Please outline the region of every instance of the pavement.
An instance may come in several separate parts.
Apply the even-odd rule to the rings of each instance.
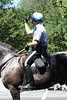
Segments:
[[[21,93],[20,94],[21,100],[67,100],[67,91],[63,91],[57,90],[57,91],[45,89],[41,90],[33,91],[25,91]],[[1,77],[0,79],[0,100],[12,100],[12,98],[9,90],[5,88],[1,80]]]
[[[1,77],[0,80],[0,91],[7,91],[9,89],[6,89],[1,80]]]

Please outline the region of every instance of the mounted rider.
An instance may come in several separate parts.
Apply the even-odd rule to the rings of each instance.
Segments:
[[[32,34],[33,36],[33,41],[25,46],[25,49],[28,50],[30,46],[31,48],[32,46],[32,50],[29,54],[25,59],[23,62],[23,66],[26,76],[26,82],[27,84],[23,86],[19,87],[25,90],[30,90],[28,89],[32,90],[35,89],[34,81],[32,72],[30,68],[31,64],[34,63],[35,60],[41,56],[41,55],[46,56],[47,52],[46,51],[48,43],[47,42],[47,37],[45,28],[42,24],[43,19],[43,15],[41,13],[37,12],[33,13],[33,14],[31,18],[32,18],[32,23],[34,24],[35,28],[32,30],[31,31],[28,25],[28,20],[26,17],[25,22],[25,27],[27,34],[30,34],[28,35]]]

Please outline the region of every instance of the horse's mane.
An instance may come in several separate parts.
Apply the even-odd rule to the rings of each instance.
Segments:
[[[12,45],[6,44],[1,44],[0,42],[0,46],[1,46],[7,49],[7,48],[12,51],[15,52],[19,51],[17,50],[15,50],[14,47],[10,46]]]

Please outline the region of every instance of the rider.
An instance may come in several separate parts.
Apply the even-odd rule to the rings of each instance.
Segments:
[[[27,34],[32,34],[33,36],[33,41],[25,46],[25,49],[28,50],[31,45],[32,49],[32,50],[26,58],[23,63],[24,70],[26,75],[26,81],[28,83],[20,88],[27,90],[31,89],[29,90],[35,89],[33,77],[32,72],[30,68],[31,64],[35,61],[35,59],[40,57],[42,55],[46,56],[47,42],[47,38],[46,31],[43,25],[42,26],[43,16],[41,13],[37,12],[33,13],[33,14],[31,18],[32,18],[32,23],[34,24],[35,28],[32,30],[31,31],[28,25],[28,19],[25,20],[25,27]]]

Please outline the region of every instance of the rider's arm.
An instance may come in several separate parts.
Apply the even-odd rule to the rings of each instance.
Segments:
[[[31,31],[27,23],[25,23],[25,27],[27,34],[30,34],[30,30]]]
[[[38,44],[38,41],[36,40],[28,44],[28,46],[32,46],[30,47],[35,46]]]

